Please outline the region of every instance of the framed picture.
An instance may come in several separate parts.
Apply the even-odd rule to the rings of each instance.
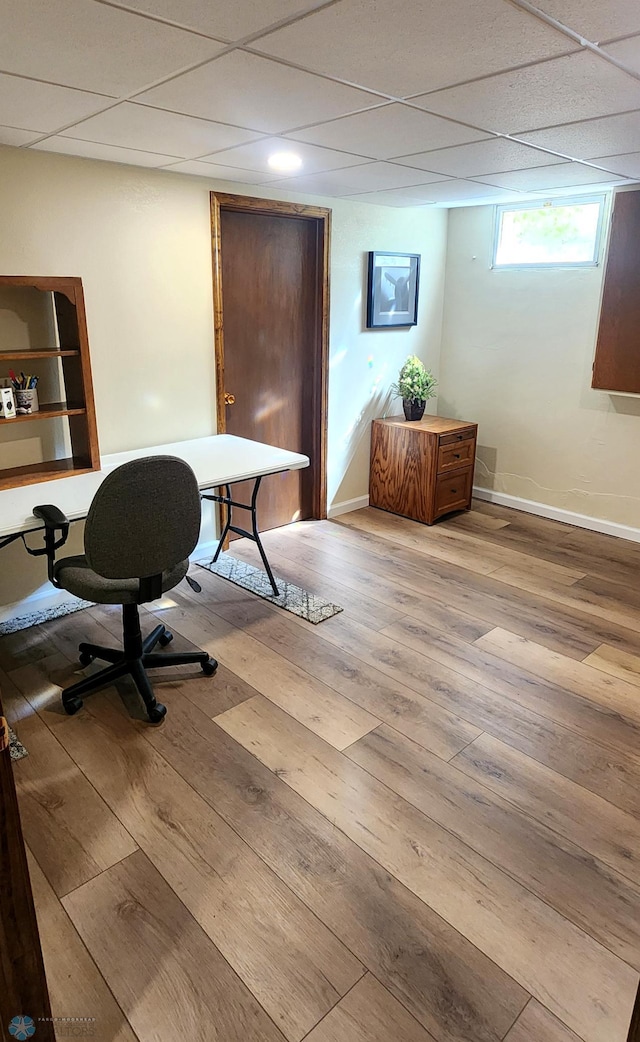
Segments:
[[[417,317],[420,255],[373,251],[369,253],[368,270],[367,317],[367,328],[379,328],[417,325]]]

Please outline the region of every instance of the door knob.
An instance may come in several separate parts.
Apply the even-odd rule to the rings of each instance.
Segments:
[[[231,405],[235,404],[235,396],[229,392],[225,392],[224,399],[225,405]]]

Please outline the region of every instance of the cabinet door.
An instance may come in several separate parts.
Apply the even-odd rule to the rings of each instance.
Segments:
[[[592,382],[594,388],[613,391],[640,393],[640,191],[618,192],[615,198],[606,269]]]

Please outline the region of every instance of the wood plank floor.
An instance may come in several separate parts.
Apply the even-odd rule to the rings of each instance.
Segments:
[[[174,631],[174,649],[198,644],[221,661],[214,679],[181,666],[153,679],[169,715],[159,728],[145,723],[129,683],[92,696],[73,719],[61,712],[59,691],[78,671],[76,645],[82,639],[113,645],[120,629],[118,609],[94,608],[0,639],[0,684],[7,713],[31,755],[14,766],[55,1017],[86,1018],[87,1033],[101,1042],[259,1042],[625,1042],[640,973],[640,546],[503,508],[475,502],[474,509],[430,528],[369,508],[330,522],[301,523],[264,535],[275,573],[342,604],[345,612],[315,627],[200,569],[201,596],[182,585],[143,613],[145,630],[161,620]],[[232,552],[256,564],[255,547],[238,540]],[[58,1038],[78,1021],[59,1020]]]

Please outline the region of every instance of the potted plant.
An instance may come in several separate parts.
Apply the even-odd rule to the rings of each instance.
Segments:
[[[432,374],[416,356],[412,355],[407,358],[399,373],[398,382],[391,385],[391,390],[394,396],[402,398],[404,412],[406,420],[418,420],[422,418],[427,400],[435,397],[437,382]]]

